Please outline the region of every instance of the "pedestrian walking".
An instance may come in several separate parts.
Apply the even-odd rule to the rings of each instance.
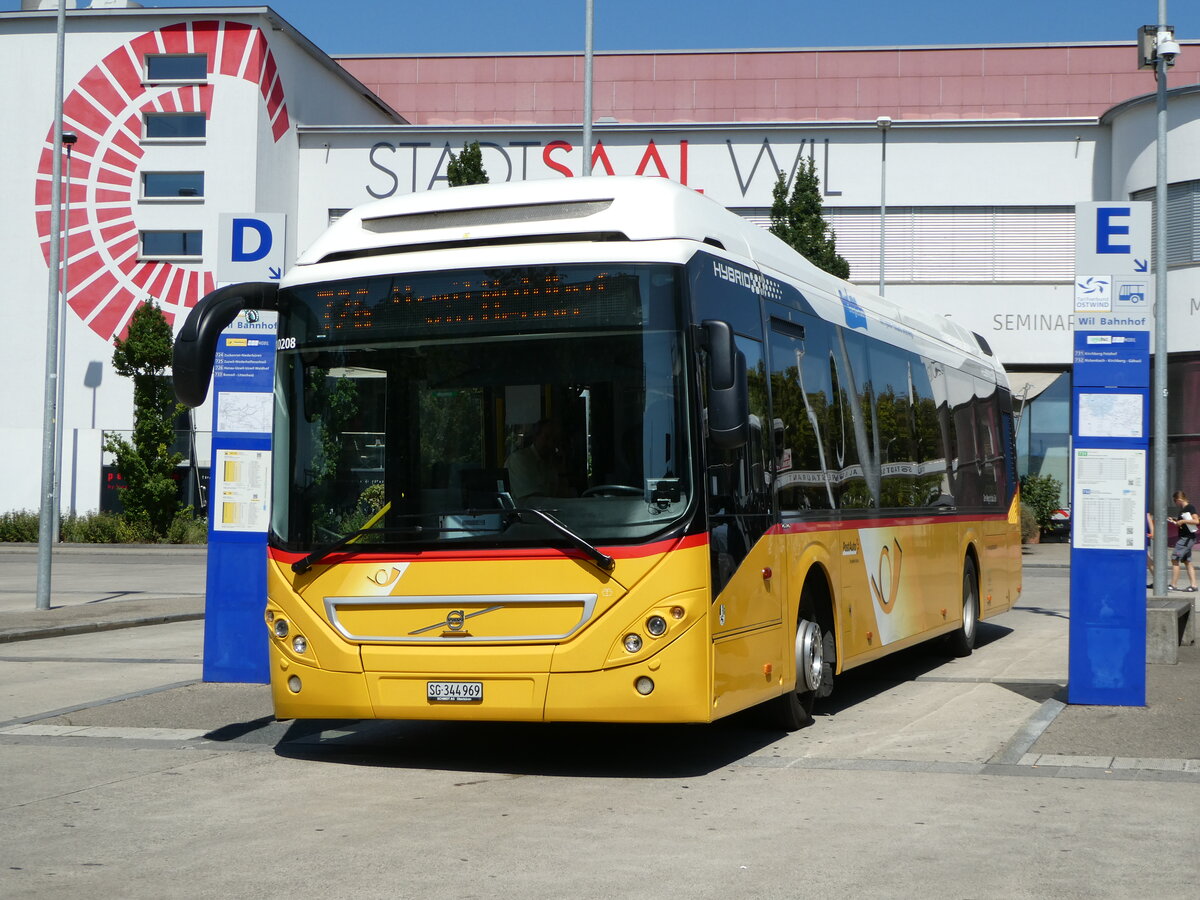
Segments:
[[[1183,491],[1176,491],[1173,495],[1173,500],[1180,509],[1179,517],[1170,517],[1168,521],[1178,526],[1179,535],[1172,552],[1172,575],[1168,590],[1180,590],[1190,592],[1197,592],[1197,582],[1191,556],[1197,537],[1197,531],[1200,526],[1200,517],[1195,506],[1191,504]],[[1190,583],[1188,587],[1182,588],[1177,586],[1180,563],[1185,567]]]

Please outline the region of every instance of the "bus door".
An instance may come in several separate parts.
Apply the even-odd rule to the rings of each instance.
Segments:
[[[745,355],[749,382],[750,416],[749,438],[746,444],[733,450],[717,448],[710,441],[707,450],[707,483],[712,586],[717,609],[714,635],[737,633],[779,623],[784,601],[784,573],[779,536],[769,533],[773,521],[770,497],[773,469],[767,455],[770,441],[765,364],[761,342],[737,336],[737,348]]]

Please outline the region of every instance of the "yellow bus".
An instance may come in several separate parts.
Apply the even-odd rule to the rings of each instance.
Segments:
[[[278,311],[271,526],[264,619],[277,717],[707,723],[759,704],[785,729],[802,727],[841,671],[938,637],[956,654],[971,653],[979,621],[1009,609],[1021,590],[1013,421],[1006,375],[984,340],[948,320],[896,305],[822,272],[773,236],[700,194],[664,179],[607,177],[464,187],[388,199],[356,209],[330,226],[279,283],[220,288],[194,308],[176,341],[174,375],[178,398],[194,407],[206,398],[218,333],[244,308]]]

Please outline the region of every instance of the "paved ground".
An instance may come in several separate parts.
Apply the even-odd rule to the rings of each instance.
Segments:
[[[791,735],[761,730],[741,716],[712,727],[556,726],[274,721],[265,685],[202,684],[200,598],[170,591],[203,582],[204,551],[68,549],[56,559],[55,610],[33,614],[31,549],[0,548],[0,771],[0,897],[279,896],[296,891],[338,897],[563,897],[789,897],[816,892],[869,897],[1200,897],[1200,719],[1200,654],[1183,647],[1176,666],[1150,666],[1146,708],[1065,706],[1069,576],[1066,545],[1041,545],[1027,554],[1026,589],[1020,607],[981,626],[979,647],[971,657],[952,661],[925,647],[845,675],[814,726]],[[66,632],[158,620],[170,621],[102,631]]]

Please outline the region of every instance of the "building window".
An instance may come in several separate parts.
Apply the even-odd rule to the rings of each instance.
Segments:
[[[142,176],[142,198],[204,198],[204,172],[145,172]]]
[[[1169,184],[1167,188],[1167,267],[1195,265],[1200,262],[1200,181],[1194,180]],[[1156,189],[1148,189],[1132,193],[1131,200],[1155,202]],[[1157,214],[1155,209],[1152,213],[1152,258],[1156,259]]]
[[[146,81],[151,82],[176,81],[202,82],[207,80],[207,54],[165,54],[163,55],[146,55],[145,60]]]
[[[169,258],[174,259],[186,257],[198,258],[202,256],[202,232],[198,230],[178,231],[144,231],[140,233],[141,241],[141,258],[146,259]]]
[[[886,258],[888,283],[1069,283],[1074,276],[1075,252],[1074,208],[1070,207],[893,207],[886,208]],[[823,214],[835,234],[837,250],[851,266],[850,282],[877,284],[879,272],[880,217],[878,209],[840,208],[826,207]],[[770,227],[769,209],[740,209],[735,211],[764,228]]]
[[[207,123],[204,113],[146,113],[144,123],[145,132],[144,137],[152,139],[192,139],[205,137]]]

